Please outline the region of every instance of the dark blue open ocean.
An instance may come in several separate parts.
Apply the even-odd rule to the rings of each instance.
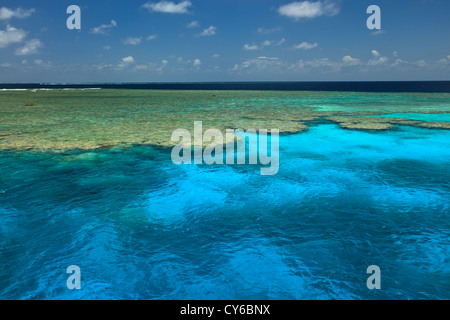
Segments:
[[[450,92],[450,81],[381,81],[353,82],[348,82],[212,82],[180,83],[88,83],[74,84],[30,83],[8,84],[0,84],[0,89],[15,89],[52,88],[56,89],[65,88],[92,88],[115,89],[138,89],[171,90],[262,90],[285,91],[343,91],[366,92]]]

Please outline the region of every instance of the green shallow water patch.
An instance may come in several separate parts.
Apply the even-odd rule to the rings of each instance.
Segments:
[[[24,150],[29,149],[59,150],[82,149],[86,150],[126,144],[135,144],[171,147],[177,143],[171,141],[171,133],[179,127],[193,132],[194,121],[203,121],[204,130],[211,128],[219,129],[223,132],[229,128],[256,129],[279,129],[281,133],[293,133],[302,132],[308,129],[307,123],[322,118],[343,115],[348,116],[378,113],[401,112],[435,112],[450,111],[450,94],[436,93],[374,93],[286,91],[228,91],[144,90],[109,89],[105,90],[46,90],[8,91],[0,92],[0,149]],[[374,124],[353,123],[347,119],[340,119],[343,127],[355,129],[389,129],[404,123]]]

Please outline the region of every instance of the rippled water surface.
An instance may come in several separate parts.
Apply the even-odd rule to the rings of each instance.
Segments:
[[[344,130],[335,124],[324,121],[311,124],[308,130],[280,137],[280,167],[277,176],[262,176],[258,165],[174,165],[170,158],[170,148],[152,145],[122,144],[95,149],[69,148],[64,150],[9,148],[0,151],[0,299],[450,299],[450,130],[430,129],[399,125],[395,130],[377,131]],[[82,275],[82,290],[68,290],[66,268],[71,265],[79,265]],[[368,290],[366,268],[377,264],[381,269],[381,290]],[[302,106],[304,101],[292,104]]]

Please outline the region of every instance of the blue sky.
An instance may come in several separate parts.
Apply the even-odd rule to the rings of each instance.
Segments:
[[[17,1],[3,1],[0,5],[0,82],[145,82],[174,81],[186,82],[205,81],[318,81],[361,80],[450,80],[450,0],[312,0],[308,1],[270,0],[177,0],[173,1],[145,0],[48,1],[21,0]],[[81,30],[68,30],[66,26],[67,15],[66,10],[69,5],[78,5],[81,9]],[[369,30],[365,23],[369,16],[366,12],[369,5],[378,5],[381,9],[382,30]]]

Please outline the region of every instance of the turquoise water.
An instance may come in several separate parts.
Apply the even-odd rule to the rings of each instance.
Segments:
[[[276,176],[260,176],[259,166],[243,165],[173,165],[170,159],[170,150],[150,146],[114,147],[88,151],[69,151],[62,153],[0,150],[0,299],[450,299],[450,131],[407,127],[376,133],[343,130],[332,124],[320,124],[302,133],[280,137],[280,169]],[[82,275],[81,290],[68,291],[66,268],[71,265],[79,265]],[[381,269],[381,290],[368,290],[366,268],[377,264]]]

